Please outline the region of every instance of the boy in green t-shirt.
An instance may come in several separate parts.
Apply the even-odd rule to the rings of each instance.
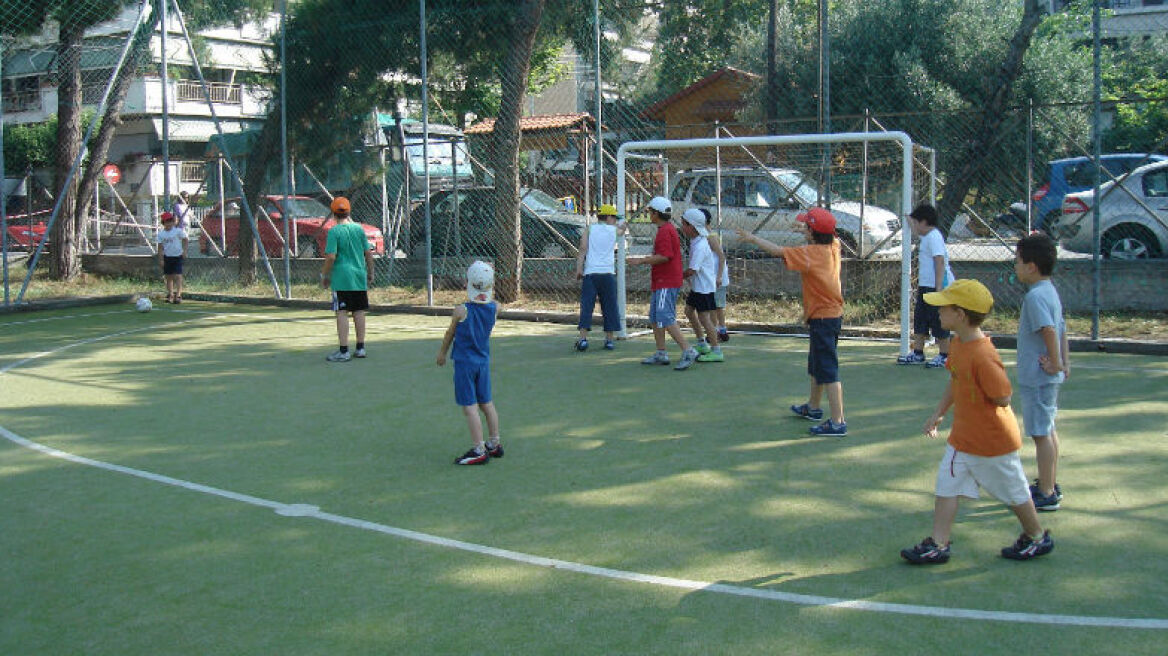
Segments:
[[[336,314],[336,324],[339,343],[339,349],[325,358],[330,362],[348,362],[353,356],[365,358],[365,313],[369,306],[367,289],[372,283],[374,271],[372,248],[362,227],[351,220],[349,200],[338,196],[331,204],[331,210],[338,222],[327,232],[324,266],[321,275],[322,287],[332,290],[332,307]],[[352,316],[357,341],[355,353],[350,354],[348,346],[348,320],[346,313]]]

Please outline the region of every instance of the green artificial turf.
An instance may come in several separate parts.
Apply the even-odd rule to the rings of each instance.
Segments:
[[[186,654],[442,654],[970,653],[1041,650],[1045,653],[1162,653],[1168,630],[958,619],[819,606],[609,578],[430,544],[348,524],[278,514],[265,504],[307,504],[338,517],[540,557],[627,572],[781,593],[914,606],[1067,616],[1168,619],[1168,519],[1167,360],[1078,353],[1060,399],[1062,511],[1040,515],[1058,543],[1052,555],[1027,563],[1006,562],[996,554],[1020,532],[1012,513],[992,498],[964,502],[953,535],[953,559],[943,567],[911,568],[897,554],[930,532],[933,479],[945,442],[920,435],[945,383],[945,372],[895,366],[896,344],[854,341],[840,343],[849,436],[815,439],[785,408],[807,397],[805,340],[736,334],[726,347],[726,361],[681,372],[638,364],[653,348],[648,336],[620,342],[616,351],[574,352],[572,327],[501,321],[492,340],[492,379],[507,457],[478,468],[450,464],[469,444],[464,418],[452,399],[451,365],[436,367],[436,352],[448,318],[390,314],[369,317],[368,358],[335,365],[323,360],[335,346],[334,320],[326,313],[189,303],[144,314],[115,305],[0,316],[0,426],[11,434],[71,454],[214,489],[193,489],[63,460],[0,438],[0,654]],[[1022,460],[1033,477],[1033,447],[1026,443]]]

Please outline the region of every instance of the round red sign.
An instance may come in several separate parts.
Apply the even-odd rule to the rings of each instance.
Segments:
[[[102,174],[107,181],[111,184],[118,184],[121,180],[121,172],[119,167],[115,164],[110,163],[103,166]]]

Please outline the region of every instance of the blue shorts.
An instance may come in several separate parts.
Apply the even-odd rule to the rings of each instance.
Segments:
[[[665,288],[652,291],[652,298],[649,310],[649,320],[652,328],[665,328],[677,323],[676,316],[676,306],[679,290],[678,288]]]
[[[816,383],[821,385],[839,382],[837,345],[842,326],[842,317],[836,318],[810,319],[808,323],[810,340],[807,371],[809,375],[813,377]]]
[[[917,292],[914,315],[913,330],[915,335],[931,335],[938,339],[948,339],[951,333],[940,325],[939,307],[928,304],[924,300],[924,294],[934,292],[934,287],[919,287]]]
[[[164,275],[181,275],[183,272],[183,256],[164,256],[163,261],[163,271]]]
[[[454,361],[454,372],[453,377],[456,403],[461,406],[470,406],[492,402],[489,362],[478,363]]]
[[[1029,435],[1033,437],[1043,437],[1048,436],[1055,430],[1055,420],[1057,413],[1057,399],[1059,388],[1058,382],[1039,386],[1029,386],[1019,385],[1018,389],[1025,431]]]

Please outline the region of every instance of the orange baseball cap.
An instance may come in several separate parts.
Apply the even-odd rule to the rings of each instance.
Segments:
[[[332,202],[330,208],[334,214],[349,214],[351,209],[349,200],[344,197],[336,197]]]

